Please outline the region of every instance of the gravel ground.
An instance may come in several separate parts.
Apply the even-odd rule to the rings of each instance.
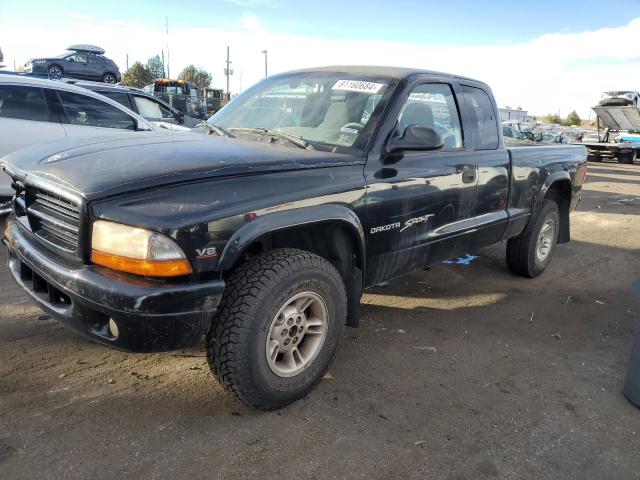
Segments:
[[[364,297],[362,328],[348,329],[330,372],[310,396],[279,412],[253,412],[225,393],[209,372],[202,347],[162,354],[125,354],[91,343],[44,315],[16,288],[5,268],[0,271],[0,478],[235,478],[528,479],[640,479],[640,411],[624,400],[621,391],[634,321],[640,317],[639,300],[630,294],[630,284],[640,276],[640,165],[599,164],[590,166],[583,205],[572,217],[572,243],[559,247],[550,268],[539,279],[529,280],[511,276],[504,265],[504,245],[482,250],[470,265],[439,265],[370,291]],[[1,262],[6,261],[6,250],[0,249]]]

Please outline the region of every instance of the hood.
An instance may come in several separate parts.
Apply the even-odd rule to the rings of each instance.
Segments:
[[[306,169],[342,165],[350,165],[363,161],[362,157],[341,153],[309,151],[283,145],[205,135],[176,133],[161,135],[123,134],[119,136],[87,140],[50,142],[37,145],[11,153],[2,160],[11,175],[28,184],[39,182],[48,183],[90,200],[143,189],[226,176],[299,169]]]

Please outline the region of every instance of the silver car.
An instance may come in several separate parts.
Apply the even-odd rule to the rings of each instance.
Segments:
[[[55,140],[129,134],[159,134],[161,129],[115,101],[83,88],[61,82],[8,74],[0,74],[0,165],[5,155],[15,150],[43,142]],[[9,197],[13,195],[9,176],[0,172],[0,198]]]

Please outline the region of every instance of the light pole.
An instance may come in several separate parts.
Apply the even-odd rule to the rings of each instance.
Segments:
[[[169,62],[169,42],[168,21],[168,16],[165,17],[166,35],[167,47],[166,66],[166,70],[167,78],[172,78],[170,77]]]
[[[228,45],[227,48],[226,67],[224,71],[226,78],[227,95],[227,99],[230,99],[229,83],[230,77],[233,73],[233,70],[231,70],[230,66],[232,62],[230,59],[230,50]]]
[[[265,72],[265,77],[269,76],[268,75],[268,51],[265,49],[260,52],[264,54]]]

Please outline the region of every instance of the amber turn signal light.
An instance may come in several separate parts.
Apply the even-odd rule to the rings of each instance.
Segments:
[[[188,259],[164,260],[149,260],[135,259],[114,255],[96,250],[92,250],[92,262],[99,265],[112,269],[149,277],[172,277],[192,274],[192,269]]]

